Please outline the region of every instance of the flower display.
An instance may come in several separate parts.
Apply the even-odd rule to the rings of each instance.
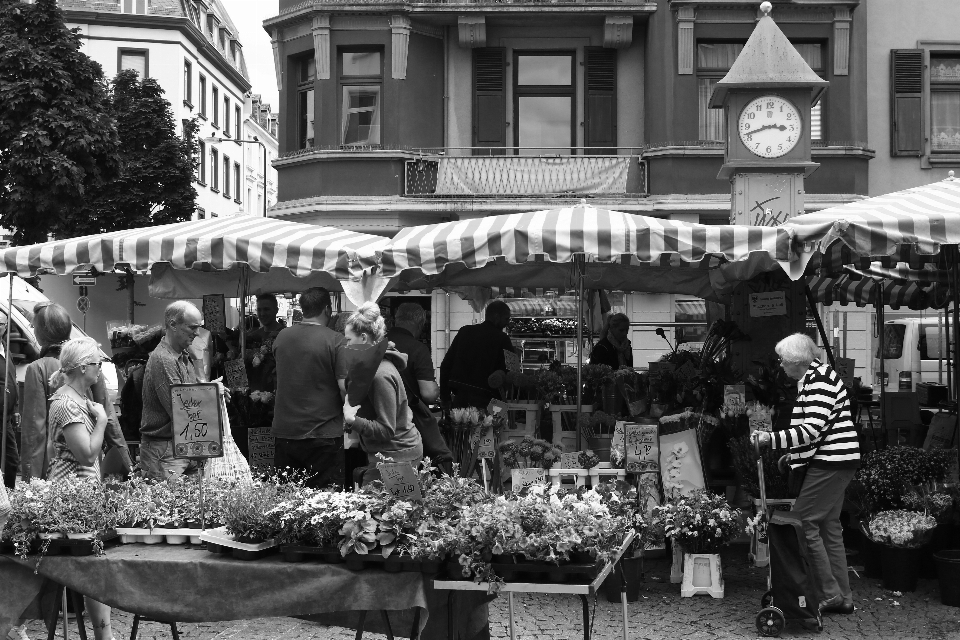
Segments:
[[[866,526],[865,531],[872,541],[885,545],[900,548],[914,548],[922,546],[928,542],[937,523],[936,518],[932,515],[906,510],[890,510],[879,512],[870,519]]]
[[[531,436],[525,436],[519,441],[510,441],[502,443],[498,448],[504,465],[510,468],[540,468],[549,469],[559,462],[563,447]]]
[[[595,467],[600,464],[600,457],[591,450],[587,450],[579,453],[578,456],[578,463],[581,468],[588,469]]]
[[[586,413],[579,415],[579,428],[584,437],[589,438],[611,436],[615,429],[617,420],[616,416],[600,411],[596,411],[588,414]]]
[[[663,484],[664,490],[667,496],[671,496],[679,494],[683,487],[681,476],[681,471],[683,464],[683,460],[689,452],[688,446],[684,442],[680,442],[673,445],[667,456],[665,466],[663,470],[664,476]]]
[[[902,446],[894,446],[868,453],[863,459],[851,487],[851,494],[860,504],[863,511],[871,513],[887,510],[897,510],[905,507],[904,498],[912,488],[932,482],[942,482],[952,458],[955,454],[951,451],[943,449],[924,450],[916,447]]]
[[[672,539],[674,543],[682,546],[687,553],[715,553],[741,533],[741,511],[730,506],[724,497],[712,494],[704,490],[698,490],[686,496],[676,494],[667,498],[664,505],[654,508],[652,527],[664,536]]]

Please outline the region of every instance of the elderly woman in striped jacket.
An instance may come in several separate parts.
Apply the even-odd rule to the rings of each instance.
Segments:
[[[848,614],[854,609],[841,526],[839,518],[846,488],[853,478],[860,461],[858,438],[851,417],[849,395],[837,373],[818,359],[820,350],[809,336],[799,332],[781,340],[775,347],[783,369],[788,376],[798,381],[799,391],[789,428],[771,433],[759,432],[757,436],[760,445],[788,451],[787,461],[793,470],[806,465],[806,474],[793,509],[802,521],[808,545],[808,552],[820,595],[820,611]]]

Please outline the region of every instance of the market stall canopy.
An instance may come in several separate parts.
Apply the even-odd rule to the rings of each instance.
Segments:
[[[352,282],[347,288],[362,286],[367,279],[358,259],[359,250],[373,251],[387,242],[386,238],[338,229],[257,217],[239,216],[134,229],[0,250],[0,272],[15,272],[24,277],[40,273],[71,274],[79,268],[110,272],[118,268],[151,273],[150,294],[156,297],[177,298],[198,297],[203,294],[220,293],[233,297],[239,295],[239,281],[245,276],[248,294],[299,290],[316,285],[340,291],[339,281]]]
[[[791,278],[797,280],[802,277],[812,258],[818,256],[820,274],[839,275],[844,265],[856,265],[868,270],[872,262],[879,262],[883,267],[894,268],[900,262],[913,269],[941,260],[941,246],[960,244],[960,181],[954,178],[950,177],[936,183],[859,201],[791,218],[781,227],[794,235],[800,259],[784,267]]]
[[[596,208],[584,203],[574,207],[479,218],[404,229],[374,256],[365,255],[364,260],[379,265],[379,277],[394,279],[395,289],[416,289],[474,287],[575,288],[576,272],[582,265],[585,288],[663,293],[681,293],[713,300],[722,300],[738,282],[775,269],[794,258],[791,235],[781,228],[697,224],[652,218]]]
[[[911,269],[905,265],[892,269],[887,269],[875,264],[864,271],[846,268],[843,274],[836,276],[807,276],[807,283],[815,301],[827,305],[837,302],[842,305],[853,303],[859,307],[874,306],[879,302],[895,310],[904,307],[914,310],[935,309],[945,308],[952,299],[949,289],[947,272],[928,265],[922,270]]]

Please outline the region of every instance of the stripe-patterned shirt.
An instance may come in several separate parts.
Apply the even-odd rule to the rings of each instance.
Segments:
[[[860,455],[858,439],[851,417],[849,394],[838,375],[832,368],[818,360],[813,360],[799,385],[799,393],[793,410],[790,428],[771,433],[774,449],[789,449],[789,462],[792,468],[808,463],[813,467],[838,469],[859,467]]]

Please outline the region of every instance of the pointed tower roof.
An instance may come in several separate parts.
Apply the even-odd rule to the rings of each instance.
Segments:
[[[765,1],[760,7],[764,14],[759,20],[753,32],[731,68],[724,78],[716,83],[710,101],[710,108],[722,107],[725,96],[730,89],[747,88],[799,88],[808,87],[813,89],[811,105],[816,103],[829,83],[814,72],[769,15],[771,5]]]

